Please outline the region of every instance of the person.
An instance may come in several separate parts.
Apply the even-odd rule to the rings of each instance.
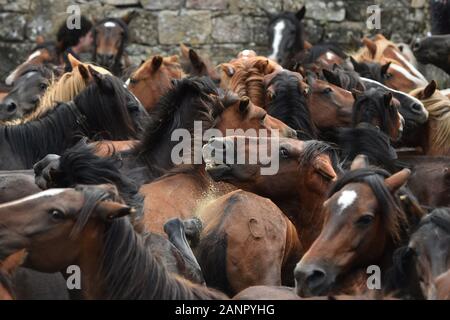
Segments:
[[[431,35],[437,35],[450,34],[450,0],[430,0],[430,7],[431,29]]]
[[[90,51],[93,40],[92,31],[93,24],[84,16],[80,16],[80,28],[69,29],[65,21],[60,27],[57,34],[57,41],[64,65],[65,72],[70,72],[72,69],[71,65],[68,59],[68,55],[69,53],[79,60],[81,60],[79,54]]]

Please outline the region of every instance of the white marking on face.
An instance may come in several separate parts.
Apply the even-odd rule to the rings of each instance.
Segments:
[[[129,86],[130,82],[130,78],[128,78],[125,83],[125,87],[127,88]]]
[[[409,62],[402,54],[395,51],[394,52],[399,59],[410,69],[412,74],[413,74],[420,79],[426,83],[428,83],[424,76],[418,71],[416,67]]]
[[[394,63],[392,63],[389,68],[395,69],[395,70],[399,72],[406,78],[414,83],[419,87],[426,86],[427,84],[427,83],[416,77],[407,70],[401,66]]]
[[[450,88],[442,90],[440,90],[441,93],[446,96],[450,94]]]
[[[337,202],[340,207],[339,210],[338,214],[340,214],[347,208],[352,205],[356,198],[357,198],[357,194],[355,191],[351,190],[344,190],[339,198]]]
[[[327,52],[326,55],[326,59],[328,60],[332,60],[333,59],[335,55],[333,53],[329,52]]]
[[[284,30],[285,26],[285,22],[281,20],[282,21],[277,22],[274,28],[274,39],[272,45],[272,52],[269,56],[269,58],[275,61],[276,61],[279,50],[279,47],[281,43],[282,37],[282,31]]]
[[[25,62],[20,65],[10,74],[8,76],[5,80],[5,84],[9,86],[12,85],[16,77],[17,72],[20,67],[26,63],[41,55],[41,51],[39,50],[37,50],[30,55]]]
[[[50,189],[31,195],[24,198],[9,202],[0,205],[0,209],[1,208],[5,206],[16,205],[24,202],[41,198],[45,197],[54,196],[59,194],[68,190],[69,189],[61,188],[57,188],[53,189]]]
[[[104,23],[104,27],[109,28],[113,28],[117,26],[115,22],[109,21],[108,21]]]
[[[38,50],[34,52],[27,58],[26,62],[28,62],[41,55],[41,51],[39,50]]]

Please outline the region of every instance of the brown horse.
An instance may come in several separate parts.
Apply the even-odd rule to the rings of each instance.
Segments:
[[[146,61],[135,71],[132,74],[126,83],[129,89],[141,102],[147,110],[151,110],[165,93],[173,87],[172,80],[183,78],[185,75],[178,61],[178,56],[164,57],[157,55],[152,57],[151,57]]]
[[[366,169],[367,164],[365,158],[357,157],[352,165],[352,169],[337,181],[330,193],[330,198],[325,202],[323,207],[325,218],[321,233],[300,261],[295,269],[296,289],[299,296],[309,296],[326,295],[330,293],[348,293],[358,287],[363,290],[366,285],[366,268],[371,265],[376,265],[383,269],[392,264],[390,257],[404,236],[405,228],[411,222],[403,210],[396,195],[400,187],[405,184],[410,174],[409,170],[405,169],[391,176],[382,171],[371,169]]]
[[[22,249],[11,254],[4,259],[0,261],[0,300],[13,300],[15,297],[13,290],[12,278],[14,274],[18,267],[22,264],[25,259],[27,254],[25,250]]]
[[[450,100],[437,90],[437,84],[433,79],[426,87],[417,89],[410,92],[410,95],[417,98],[422,101],[429,114],[428,122],[414,130],[412,134],[411,140],[415,138],[420,147],[421,147],[424,154],[435,156],[450,156]]]
[[[47,272],[65,271],[69,265],[78,265],[81,270],[81,294],[84,299],[224,299],[224,295],[170,274],[161,263],[160,257],[155,256],[154,250],[151,246],[154,240],[149,236],[142,236],[136,233],[127,217],[134,210],[118,201],[116,192],[109,186],[99,186],[97,187],[82,187],[75,189],[51,189],[26,198],[5,204],[0,207],[0,220],[4,228],[0,231],[8,240],[0,250],[0,254],[4,255],[20,244],[28,248],[29,253],[24,266]]]
[[[354,56],[355,60],[359,62],[372,61],[379,63],[383,65],[388,63],[387,68],[385,83],[388,87],[405,92],[409,92],[417,88],[425,86],[427,82],[424,76],[411,64],[394,43],[388,40],[382,35],[378,33],[374,41],[367,38],[363,39],[364,47],[359,50]]]
[[[450,270],[449,270],[438,277],[435,282],[436,290],[436,299],[441,300],[450,300]]]
[[[333,166],[337,166],[332,149],[324,143],[313,141],[304,142],[299,140],[287,139],[280,139],[278,149],[271,150],[270,139],[266,144],[260,139],[252,141],[256,138],[231,136],[223,138],[213,138],[204,148],[204,155],[207,165],[206,170],[215,180],[228,182],[244,190],[252,192],[272,200],[295,225],[302,246],[306,251],[318,235],[323,221],[321,213],[322,204],[326,197],[328,189],[337,176]],[[279,167],[274,175],[265,175],[261,170],[264,166],[260,160],[254,164],[247,162],[239,164],[237,158],[230,164],[223,164],[222,159],[211,156],[215,154],[221,156],[220,152],[245,156],[245,159],[257,159],[258,153],[266,148],[271,157],[279,157]]]
[[[220,84],[220,78],[219,74],[209,60],[201,56],[193,49],[189,48],[185,44],[180,44],[181,58],[181,65],[185,73],[194,76],[209,76],[215,83]]]

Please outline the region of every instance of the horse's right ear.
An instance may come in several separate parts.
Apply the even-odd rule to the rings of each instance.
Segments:
[[[74,57],[71,53],[68,53],[67,57],[72,68],[73,69],[74,69],[79,65],[81,64],[81,61],[80,61]]]
[[[232,77],[234,75],[235,71],[234,66],[229,63],[222,63],[220,66],[222,70],[228,77]]]
[[[22,249],[18,251],[13,253],[7,257],[2,261],[0,261],[0,270],[9,275],[12,275],[19,266],[21,266],[25,259],[27,255],[27,251],[24,249]]]
[[[302,20],[305,16],[306,12],[306,6],[304,6],[299,10],[297,11],[295,15],[298,20]]]
[[[35,41],[37,45],[40,45],[44,43],[45,42],[45,38],[41,35],[40,35],[38,36],[37,36]]]
[[[353,171],[353,170],[364,169],[369,167],[369,161],[367,156],[362,154],[360,154],[356,156],[352,162],[350,170]]]
[[[437,89],[437,84],[435,80],[433,80],[424,88],[423,93],[423,99],[427,99],[431,97],[435,92]]]
[[[373,59],[375,56],[377,51],[377,47],[374,41],[373,41],[366,37],[364,37],[362,41],[363,43],[368,49]]]
[[[138,12],[134,10],[127,12],[123,17],[122,15],[121,19],[124,23],[128,25],[131,21],[132,20],[138,15]]]
[[[129,215],[135,212],[136,210],[124,204],[116,202],[106,201],[101,201],[96,208],[96,214],[104,221],[110,222],[118,218]]]
[[[186,58],[190,57],[189,56],[189,49],[190,51],[189,47],[188,47],[182,43],[180,43],[180,47],[181,55]]]
[[[79,64],[78,66],[78,70],[80,74],[85,81],[88,81],[90,79],[90,75],[89,71],[84,64]]]
[[[99,72],[89,65],[88,66],[88,70],[90,74],[94,80],[98,85],[101,85],[104,78],[105,78],[104,75]]]
[[[195,50],[191,49],[189,51],[189,58],[193,66],[195,66],[197,68],[201,68],[203,63],[203,62],[200,57]]]
[[[241,98],[239,104],[239,109],[240,113],[245,113],[249,110],[248,109],[250,103],[250,99],[247,97],[245,96]]]
[[[340,82],[339,78],[334,72],[327,69],[323,69],[323,74],[325,78],[328,82],[337,86],[340,86]]]
[[[158,55],[152,58],[151,65],[151,72],[156,72],[161,66],[163,61],[163,57]]]
[[[390,191],[393,192],[397,191],[400,188],[406,183],[408,179],[411,174],[411,170],[407,169],[404,169],[392,175],[384,180],[385,184]]]
[[[360,66],[358,62],[351,56],[350,57],[350,61],[353,66],[354,70],[357,71],[358,71]]]

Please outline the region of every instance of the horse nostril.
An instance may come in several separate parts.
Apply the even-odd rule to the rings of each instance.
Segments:
[[[413,50],[416,51],[420,49],[420,42],[418,41],[416,41],[413,46]]]
[[[412,105],[412,109],[417,112],[422,112],[422,106],[419,104],[416,103]]]
[[[17,107],[17,105],[13,102],[9,102],[7,105],[7,112],[11,113],[16,111]]]
[[[326,278],[326,274],[324,270],[320,269],[313,269],[307,276],[305,282],[306,284],[310,289],[320,287],[324,282]]]

